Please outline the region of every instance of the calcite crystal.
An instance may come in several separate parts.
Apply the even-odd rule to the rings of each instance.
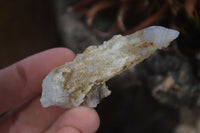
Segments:
[[[46,77],[43,81],[42,88],[43,88],[42,95],[40,100],[43,107],[47,107],[52,105],[59,106],[66,108],[76,107],[81,105],[91,107],[96,107],[99,102],[103,98],[107,97],[112,92],[108,88],[105,83],[106,81],[127,69],[134,66],[148,57],[158,49],[166,48],[170,43],[172,41],[178,37],[179,33],[178,31],[158,26],[152,26],[126,36],[118,35],[113,36],[109,41],[105,41],[103,45],[95,46],[91,46],[86,49],[82,54],[78,54],[74,61],[67,63],[52,70]]]

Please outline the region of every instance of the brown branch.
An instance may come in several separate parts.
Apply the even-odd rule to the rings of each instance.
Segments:
[[[126,30],[126,28],[123,21],[124,21],[126,12],[127,12],[128,6],[126,3],[123,3],[120,7],[117,17],[117,24],[119,28],[122,32],[125,32]]]
[[[72,7],[76,10],[78,10],[90,4],[96,0],[83,0],[83,1],[77,3]]]
[[[185,0],[184,7],[187,14],[189,18],[193,18],[194,16],[195,6],[197,2],[196,0]]]
[[[88,11],[87,16],[86,14],[87,19],[88,20],[86,20],[88,25],[91,25],[96,14],[100,11],[107,8],[108,8],[113,6],[117,3],[113,1],[108,1],[104,0],[106,1],[100,1],[91,7]]]
[[[148,26],[153,24],[155,22],[159,20],[168,9],[169,6],[168,3],[165,3],[165,4],[161,6],[160,10],[153,15],[144,20],[143,21],[142,23],[130,30],[125,33],[125,35],[132,33],[136,31],[144,28]]]

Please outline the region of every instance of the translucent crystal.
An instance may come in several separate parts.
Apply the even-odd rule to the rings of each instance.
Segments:
[[[68,108],[77,106],[82,105],[90,107],[96,107],[99,102],[103,98],[107,97],[112,92],[108,88],[105,83],[106,81],[127,69],[134,66],[148,57],[158,49],[166,48],[170,43],[172,41],[178,37],[179,33],[178,31],[158,26],[152,26],[126,36],[118,35],[113,36],[109,41],[105,41],[103,45],[95,46],[91,46],[86,49],[82,54],[78,54],[74,61],[67,63],[52,70],[46,77],[43,81],[42,87],[43,89],[42,93],[41,102],[43,107],[47,107],[53,105]]]

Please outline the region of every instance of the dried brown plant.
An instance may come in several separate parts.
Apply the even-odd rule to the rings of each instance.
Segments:
[[[198,27],[199,29],[200,6],[200,1],[196,0],[82,0],[73,6],[74,8],[75,9],[81,11],[85,11],[86,19],[86,21],[88,25],[92,25],[94,19],[97,14],[104,10],[109,12],[111,8],[116,8],[117,11],[116,16],[116,22],[114,23],[119,30],[124,34],[129,34],[146,27],[155,24],[162,24],[164,20],[165,25],[179,30],[183,33],[187,31],[181,26],[188,22],[191,24],[195,24],[197,29]],[[126,23],[130,20],[136,22],[132,25]]]

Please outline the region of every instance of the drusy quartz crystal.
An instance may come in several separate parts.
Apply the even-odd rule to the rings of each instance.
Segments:
[[[127,69],[134,66],[148,57],[158,49],[166,48],[170,43],[172,41],[178,37],[179,33],[178,31],[158,26],[152,26],[126,36],[118,35],[113,36],[109,41],[105,41],[102,45],[96,46],[89,46],[82,54],[78,54],[74,61],[67,63],[52,70],[46,77],[43,81],[42,87],[43,89],[42,93],[41,102],[43,107],[47,107],[52,105],[67,108],[79,106],[81,105],[91,107],[96,107],[99,102],[103,98],[107,97],[112,92],[108,88],[105,83],[106,81]]]

